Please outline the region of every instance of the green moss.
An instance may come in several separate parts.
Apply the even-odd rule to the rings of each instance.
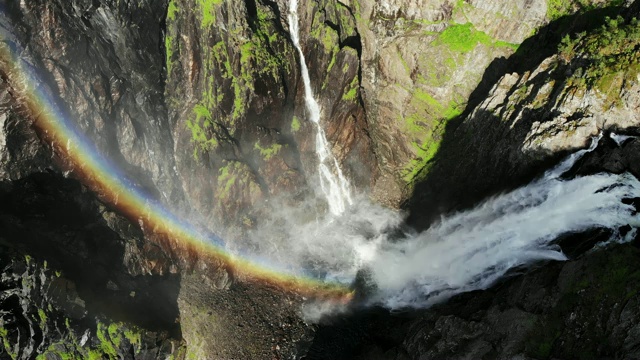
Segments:
[[[606,1],[586,0],[547,0],[547,17],[551,20],[556,20],[563,16],[569,15],[578,12],[582,12],[605,7],[615,7],[624,5],[625,0],[610,0]]]
[[[89,360],[101,360],[103,359],[103,355],[100,351],[96,350],[90,350],[87,354],[86,359]]]
[[[171,34],[169,27],[171,23],[175,21],[177,12],[179,11],[176,0],[171,0],[168,5],[166,21],[168,31],[166,32],[164,41],[165,45],[165,60],[167,75],[167,79],[170,75],[172,70],[173,64],[173,57],[174,53],[173,46],[175,39]]]
[[[172,50],[173,43],[173,39],[169,34],[165,35],[165,61],[167,73],[167,79],[170,75],[172,70],[173,62],[172,64],[173,52],[173,48]]]
[[[448,27],[441,33],[440,33],[435,41],[435,45],[444,45],[454,52],[465,53],[472,51],[479,43],[487,46],[506,47],[516,51],[520,44],[515,44],[493,39],[492,37],[485,33],[476,29],[470,22],[465,24],[455,24]]]
[[[559,56],[564,62],[569,63],[575,58],[580,58],[584,65],[574,71],[568,80],[569,84],[580,89],[597,89],[606,96],[607,105],[616,105],[620,102],[619,93],[625,83],[624,79],[635,79],[640,72],[640,53],[636,50],[640,45],[640,24],[635,18],[627,21],[621,17],[616,18],[606,18],[606,24],[590,33],[581,33],[572,38],[568,36],[563,38],[558,48]]]
[[[405,131],[415,139],[421,139],[412,141],[412,146],[416,155],[414,159],[403,168],[402,175],[403,180],[408,184],[414,183],[425,176],[429,169],[432,160],[439,149],[443,131],[447,122],[452,119],[461,114],[462,111],[459,105],[454,101],[449,102],[445,107],[428,93],[421,89],[415,89],[410,105],[415,111],[407,116],[403,119]]]
[[[237,189],[243,191],[248,188],[250,193],[244,195],[249,195],[250,198],[258,195],[261,191],[249,166],[239,161],[222,161],[225,165],[219,169],[218,174],[216,196],[222,200],[229,199],[234,195],[232,191],[237,183]]]
[[[485,44],[492,44],[493,40],[490,36],[483,32],[475,29],[471,23],[464,24],[459,24],[451,25],[442,32],[437,39],[438,43],[448,46],[451,50],[465,53],[473,50],[478,43]]]
[[[301,124],[299,120],[296,116],[293,116],[291,124],[291,131],[295,133],[296,132],[300,130]]]
[[[178,11],[179,10],[177,5],[176,0],[171,0],[168,5],[167,15],[167,19],[170,20],[175,20],[176,16],[176,14]]]
[[[124,331],[124,336],[129,342],[131,344],[135,347],[140,347],[141,343],[141,336],[140,332],[135,330],[129,329],[128,329]]]
[[[565,0],[547,0],[547,17],[551,20],[555,20],[563,16],[571,13],[572,7],[572,2]]]
[[[325,89],[328,84],[330,73],[333,68],[335,65],[337,58],[337,52],[335,48],[331,48],[330,54],[331,58],[327,68],[326,75],[322,85],[322,89]]]
[[[260,144],[260,142],[256,142],[254,145],[254,149],[258,150],[263,158],[265,160],[269,160],[274,156],[279,153],[282,147],[282,145],[276,143],[266,148],[263,148]]]
[[[506,47],[511,49],[514,51],[518,50],[520,44],[512,43],[507,42],[498,40],[493,44],[497,47]]]
[[[206,28],[214,24],[216,19],[216,13],[215,15],[216,6],[221,4],[224,0],[196,0],[200,8],[202,18],[201,27]]]
[[[105,325],[98,321],[97,326],[96,334],[100,342],[99,345],[101,351],[111,359],[116,359],[118,355],[118,352],[108,335],[108,331],[105,327]]]
[[[202,152],[203,153],[216,149],[218,145],[218,141],[215,136],[209,134],[213,131],[208,129],[214,128],[214,124],[211,113],[208,108],[201,104],[198,104],[194,107],[193,112],[194,118],[187,121],[187,126],[191,133],[191,141],[194,145],[194,158],[198,160],[198,153]]]
[[[43,309],[39,309],[37,310],[40,322],[40,327],[45,329],[47,321],[47,316],[44,310]]]
[[[3,327],[1,328],[0,329],[0,338],[1,338],[4,349],[7,354],[11,359],[15,359],[17,358],[17,354],[13,352],[13,349],[10,342],[9,337],[8,330]]]
[[[337,32],[332,28],[326,25],[323,20],[324,16],[321,11],[313,11],[314,17],[312,21],[311,29],[310,33],[311,37],[319,41],[322,45],[325,51],[329,51],[335,47],[337,47],[339,43],[339,37]]]
[[[52,344],[46,349],[44,353],[40,354],[36,357],[36,360],[45,360],[53,358],[57,359],[66,360],[70,360],[85,359],[86,357],[80,354],[75,346],[69,347],[63,341],[58,343]]]
[[[342,97],[343,100],[348,101],[352,101],[356,99],[357,97],[359,85],[358,77],[356,74],[348,86],[345,90],[346,90]]]
[[[236,175],[235,173],[238,166],[237,162],[230,162],[229,164],[219,169],[219,173],[217,181],[218,187],[218,196],[222,198],[228,198],[231,188],[236,181]]]
[[[111,341],[115,346],[117,348],[119,348],[121,344],[122,338],[119,329],[120,324],[113,323],[108,326],[108,331],[109,337]]]

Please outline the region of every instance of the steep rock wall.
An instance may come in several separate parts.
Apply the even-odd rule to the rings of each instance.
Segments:
[[[401,1],[361,1],[351,1],[358,20],[358,29],[362,35],[362,87],[374,145],[380,160],[382,172],[388,179],[377,192],[391,204],[397,204],[410,194],[411,185],[419,179],[421,169],[426,166],[438,150],[447,122],[462,113],[471,92],[481,80],[484,70],[494,59],[509,56],[519,44],[546,21],[546,3],[542,1],[499,2],[473,1],[419,1],[406,3]]]
[[[637,26],[631,18],[638,15],[637,11],[618,7],[591,10],[555,21],[526,42],[515,55],[505,61],[494,63],[487,71],[485,82],[473,91],[478,100],[467,116],[460,118],[448,127],[441,147],[430,168],[424,169],[426,179],[416,187],[415,195],[409,204],[414,221],[436,218],[439,214],[467,206],[496,191],[501,191],[528,181],[562,154],[586,146],[590,137],[604,130],[633,132],[640,124],[637,113],[638,103],[637,55],[635,49]],[[626,16],[627,20],[615,18],[620,14]]]
[[[287,18],[288,2],[252,1],[241,2],[201,1],[170,2],[167,15],[167,31],[165,39],[167,83],[166,94],[170,120],[173,127],[178,172],[190,203],[207,215],[210,222],[223,217],[225,226],[240,222],[244,228],[251,228],[260,216],[260,208],[268,208],[264,201],[274,196],[300,200],[317,189],[317,159],[313,126],[307,119],[298,57],[289,36]],[[358,87],[359,65],[359,40],[354,18],[347,7],[333,1],[310,1],[300,5],[302,45],[308,61],[314,90],[322,109],[321,120],[335,154],[356,187],[369,188],[377,167],[369,139]]]

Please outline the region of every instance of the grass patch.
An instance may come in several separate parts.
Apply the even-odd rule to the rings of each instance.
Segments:
[[[296,117],[298,116],[293,116],[291,124],[291,131],[294,132],[294,133],[299,131],[301,126],[300,120]]]
[[[267,161],[277,154],[278,154],[282,147],[282,145],[280,144],[275,143],[268,147],[264,148],[261,146],[259,141],[254,144],[254,149],[259,151],[264,160]]]
[[[178,11],[179,10],[175,0],[171,0],[168,5],[167,16],[167,20],[175,20],[176,16],[176,14]]]
[[[470,22],[465,24],[454,24],[445,29],[437,38],[438,43],[445,45],[454,51],[466,53],[472,51],[478,43],[491,45],[494,42],[492,38],[484,32],[476,30]]]
[[[346,88],[346,92],[343,94],[342,99],[346,101],[352,101],[356,99],[357,97],[358,90],[359,86],[358,76],[356,74],[352,80],[350,84]]]
[[[215,10],[216,6],[222,4],[223,0],[197,0],[198,4],[200,8],[202,18],[201,27],[206,28],[213,25],[215,23],[216,17]]]
[[[435,156],[440,147],[443,134],[447,122],[461,114],[462,110],[458,103],[454,101],[449,102],[446,106],[441,104],[428,93],[420,89],[416,89],[409,105],[417,110],[403,119],[406,132],[415,138],[420,140],[415,140],[411,143],[416,155],[402,170],[402,178],[407,184],[414,183],[423,178],[428,172],[430,162]]]

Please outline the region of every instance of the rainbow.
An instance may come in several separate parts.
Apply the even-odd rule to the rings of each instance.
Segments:
[[[211,263],[232,273],[234,278],[246,282],[257,282],[295,293],[348,303],[354,292],[344,284],[326,282],[292,269],[283,269],[262,259],[232,254],[226,250],[222,239],[211,232],[201,230],[181,219],[138,187],[123,171],[102,155],[55,102],[49,88],[39,80],[32,68],[12,53],[6,44],[0,43],[0,74],[10,86],[10,94],[19,106],[18,110],[32,120],[32,125],[42,142],[50,147],[59,166],[97,194],[101,200],[135,223],[139,223],[148,241],[153,241],[174,256],[179,253],[187,263],[197,259]]]

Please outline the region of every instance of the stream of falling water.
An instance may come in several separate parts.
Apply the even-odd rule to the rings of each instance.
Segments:
[[[349,183],[344,176],[336,158],[333,155],[320,122],[321,111],[319,105],[314,96],[311,85],[309,73],[305,58],[299,42],[299,21],[297,9],[298,5],[298,0],[290,0],[288,17],[290,30],[292,41],[299,54],[301,71],[305,90],[305,102],[309,118],[316,128],[316,153],[318,157],[318,171],[320,179],[320,183],[322,191],[327,200],[330,210],[333,215],[338,215],[344,212],[347,206],[352,205],[352,200]]]
[[[609,228],[614,235],[605,243],[630,241],[634,238],[640,223],[640,219],[633,205],[626,204],[623,199],[640,197],[640,182],[631,174],[611,174],[603,173],[566,179],[561,178],[582,156],[596,148],[599,138],[595,138],[589,148],[573,153],[538,179],[523,187],[487,200],[472,209],[445,217],[422,233],[407,233],[400,239],[389,231],[402,221],[388,209],[368,208],[358,201],[352,208],[359,210],[346,213],[339,222],[328,224],[323,234],[324,243],[336,248],[328,252],[307,248],[315,259],[321,259],[329,278],[344,279],[353,278],[358,271],[370,287],[368,302],[392,309],[411,307],[426,307],[460,293],[489,287],[514,268],[524,267],[541,260],[568,260],[555,241],[563,234],[581,232],[596,228]],[[306,319],[313,321],[325,313],[340,310],[323,303],[308,305],[305,310]],[[633,229],[623,236],[617,231],[623,225],[631,225]]]
[[[590,147],[573,153],[538,179],[523,187],[487,200],[472,209],[445,217],[422,233],[406,230],[400,236],[403,220],[402,214],[371,203],[368,199],[357,197],[352,200],[347,183],[330,148],[320,124],[320,108],[314,97],[304,56],[300,47],[297,0],[290,0],[288,16],[292,40],[299,54],[305,90],[305,101],[309,118],[317,130],[316,147],[321,185],[333,215],[342,215],[315,222],[306,221],[302,210],[279,208],[255,235],[264,254],[280,263],[308,270],[315,276],[349,284],[359,275],[369,289],[367,302],[393,309],[428,306],[460,293],[489,287],[511,270],[543,260],[563,261],[567,258],[555,241],[564,234],[598,228],[610,229],[614,236],[608,241],[629,241],[636,235],[640,220],[633,205],[625,204],[622,199],[640,197],[640,181],[630,174],[598,174],[567,179],[561,178],[581,157],[595,149],[601,137],[594,138]],[[339,310],[326,303],[307,304],[304,310],[306,318],[311,321],[328,312]],[[617,231],[623,225],[630,225],[634,228],[622,237]],[[620,145],[630,137],[621,135],[609,134]]]

